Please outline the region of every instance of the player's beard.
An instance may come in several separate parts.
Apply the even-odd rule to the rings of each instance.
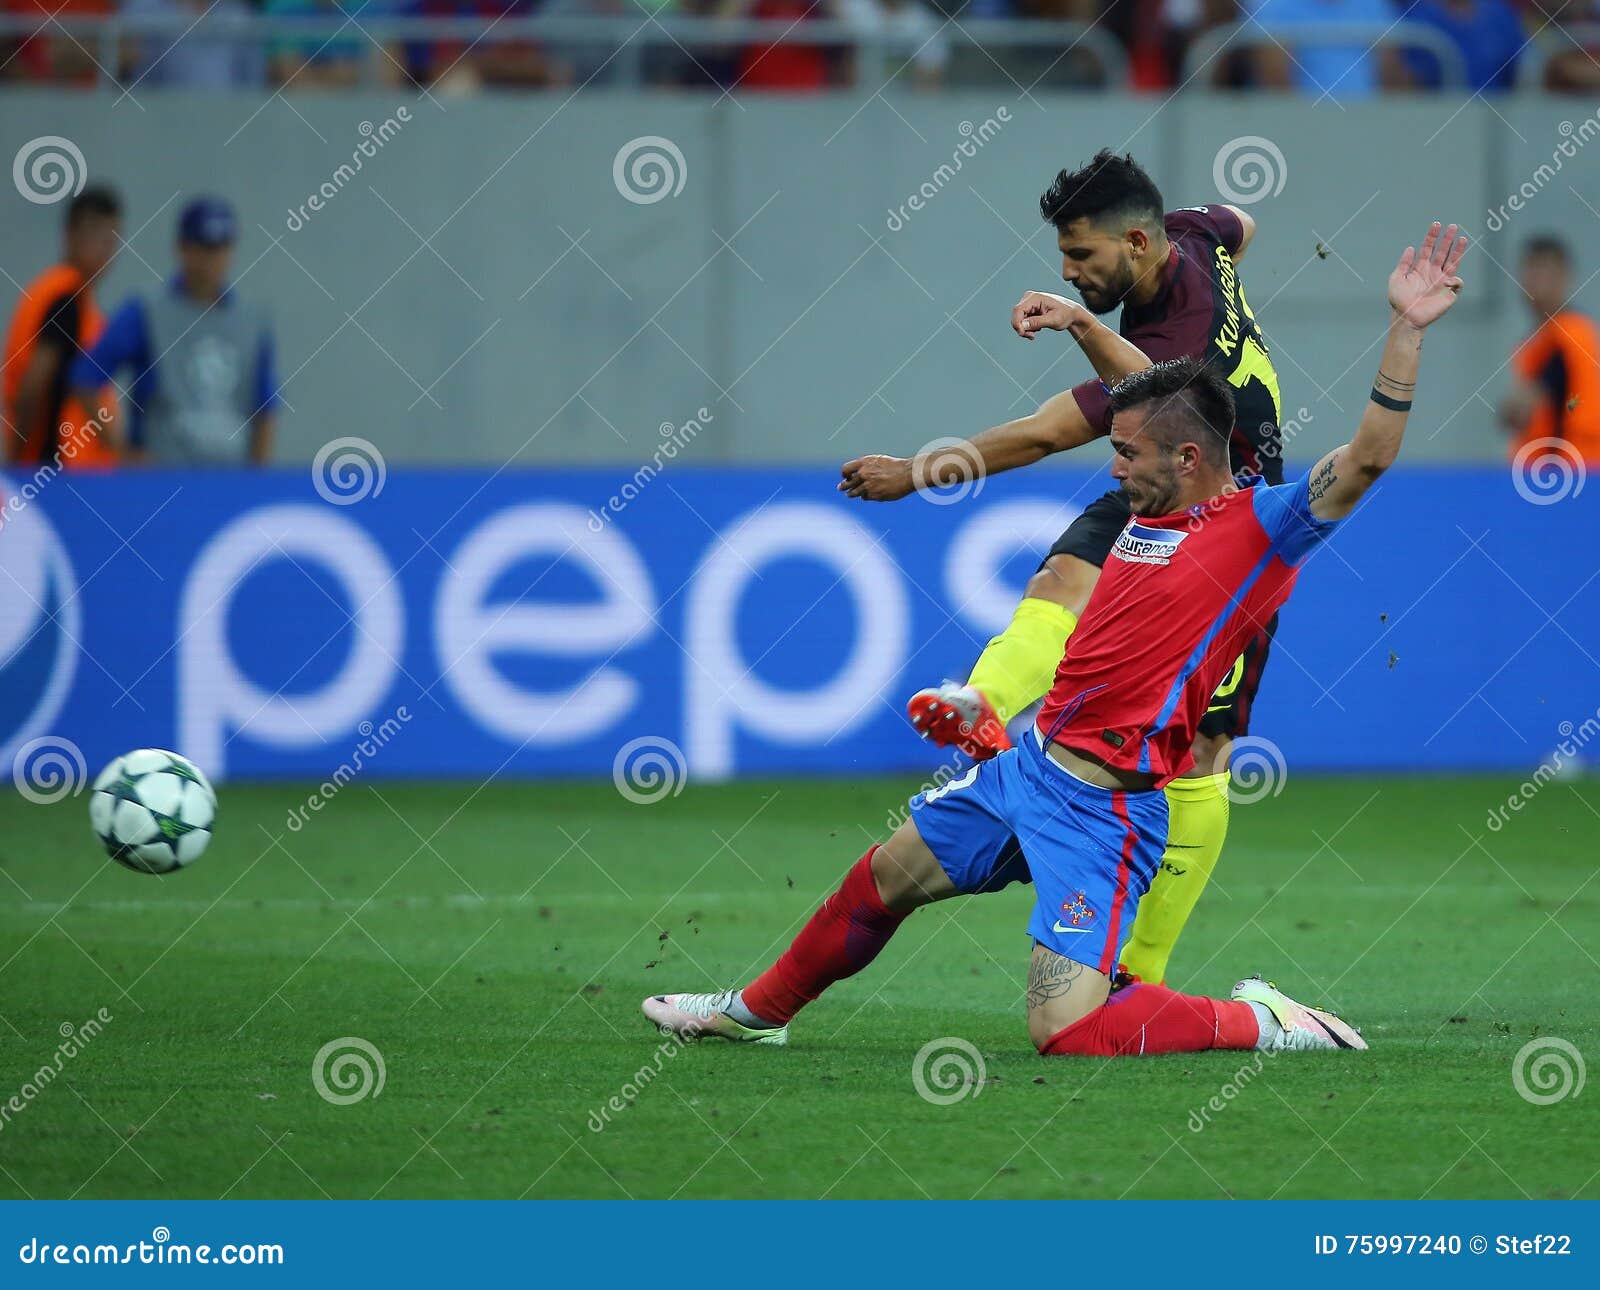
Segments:
[[[1121,490],[1134,515],[1155,517],[1170,514],[1177,507],[1178,485],[1176,471],[1169,471],[1164,476],[1135,484],[1130,489],[1131,480],[1125,479],[1120,483]]]
[[[1077,289],[1086,308],[1096,315],[1104,315],[1118,308],[1132,287],[1135,280],[1130,259],[1125,254],[1104,288],[1085,288],[1080,282]]]

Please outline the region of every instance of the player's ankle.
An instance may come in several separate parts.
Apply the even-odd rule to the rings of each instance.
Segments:
[[[781,1023],[774,1022],[758,1016],[745,1004],[742,990],[734,993],[725,1014],[737,1023],[750,1029],[778,1029]]]
[[[1271,1049],[1276,1038],[1282,1027],[1277,1018],[1267,1006],[1258,1002],[1247,1000],[1246,1003],[1255,1015],[1259,1030],[1259,1036],[1255,1046],[1259,1050],[1265,1051]]]

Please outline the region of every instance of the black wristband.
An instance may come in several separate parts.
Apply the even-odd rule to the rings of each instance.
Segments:
[[[1374,386],[1369,396],[1371,401],[1388,410],[1399,412],[1409,412],[1412,406],[1411,400],[1399,401],[1383,394]]]

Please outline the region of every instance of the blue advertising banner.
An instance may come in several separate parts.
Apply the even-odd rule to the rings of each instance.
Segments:
[[[939,756],[908,729],[903,702],[914,689],[965,673],[986,639],[1003,627],[1034,565],[1063,526],[1110,482],[1104,472],[1035,470],[883,506],[849,501],[834,491],[832,470],[672,467],[641,477],[620,470],[387,470],[338,485],[305,469],[248,474],[141,471],[114,475],[0,476],[0,750],[8,761],[43,736],[71,740],[94,771],[121,751],[150,745],[183,751],[215,778],[327,776],[343,765],[374,777],[607,775],[631,749],[682,761],[689,775],[852,774],[930,767]],[[1304,571],[1270,657],[1252,727],[1296,770],[1522,770],[1566,740],[1580,746],[1600,731],[1600,588],[1591,544],[1600,512],[1593,493],[1538,497],[1503,468],[1396,469]]]
[[[1205,1284],[1239,1279],[1238,1267],[1264,1267],[1295,1285],[1432,1286],[1593,1285],[1600,1209],[1586,1202],[1127,1202],[1076,1200],[1043,1202],[702,1202],[13,1202],[0,1211],[0,1259],[8,1284],[169,1284],[239,1280],[315,1286],[393,1278],[403,1286],[504,1278],[510,1285],[572,1284],[610,1286],[627,1279],[665,1286],[749,1286],[749,1261],[693,1248],[692,1232],[739,1230],[740,1223],[785,1223],[819,1252],[812,1257],[766,1259],[760,1285],[809,1289],[821,1280],[846,1286],[894,1283],[985,1284],[1036,1280],[1043,1247],[1062,1246],[1072,1280],[1160,1276]]]

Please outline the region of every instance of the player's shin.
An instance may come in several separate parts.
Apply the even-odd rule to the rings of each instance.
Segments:
[[[1037,1045],[1042,1055],[1130,1056],[1202,1051],[1212,1049],[1255,1049],[1261,1034],[1257,1013],[1249,1003],[1180,994],[1159,985],[1139,983],[1112,993],[1106,1003]]]
[[[911,911],[897,912],[886,905],[873,872],[874,856],[881,848],[874,846],[852,867],[838,890],[828,897],[776,962],[741,991],[741,1004],[751,1015],[770,1025],[783,1025],[831,985],[862,970],[873,961]]]
[[[1024,598],[1018,605],[1004,633],[992,638],[972,670],[968,683],[984,695],[1004,723],[1048,692],[1064,652],[1066,640],[1077,625],[1078,615],[1058,603],[1035,597]]]
[[[1140,901],[1132,933],[1122,955],[1122,966],[1145,982],[1163,983],[1172,951],[1212,873],[1223,846],[1229,824],[1228,774],[1173,780],[1166,788],[1169,816],[1168,842],[1152,885]]]

